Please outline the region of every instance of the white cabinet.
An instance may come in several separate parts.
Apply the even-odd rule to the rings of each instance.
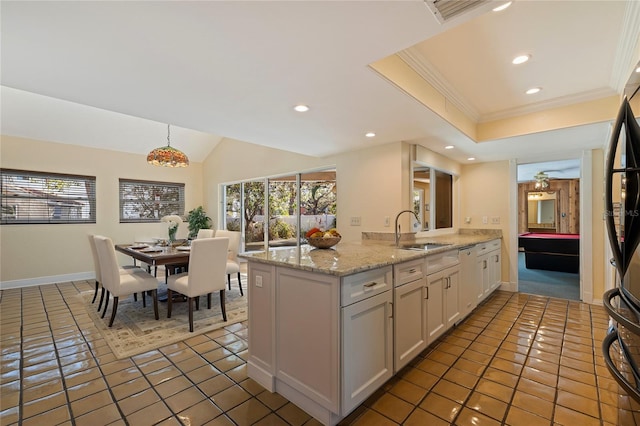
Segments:
[[[427,311],[425,265],[425,259],[414,260],[394,266],[394,372],[398,371],[406,365],[427,347]]]
[[[488,259],[489,279],[490,291],[497,289],[501,283],[501,240],[494,240],[487,243],[488,251]]]
[[[427,312],[428,344],[432,343],[460,319],[459,298],[459,291],[460,271],[457,265],[427,276]]]
[[[460,281],[459,285],[460,307],[460,315],[461,319],[464,318],[473,311],[477,305],[478,298],[476,293],[478,276],[476,269],[477,255],[475,246],[459,249],[460,269]]]
[[[384,384],[393,374],[393,331],[392,276],[391,267],[368,271],[343,278],[342,287],[342,368],[342,401],[341,414],[346,415]]]
[[[427,344],[430,344],[440,336],[460,319],[459,285],[460,279],[460,273],[458,251],[456,250],[427,257],[427,337]]]
[[[478,278],[476,293],[477,291],[478,302],[482,301],[492,292],[499,287],[501,278],[501,240],[497,239],[476,245],[477,255],[477,267],[476,271]]]

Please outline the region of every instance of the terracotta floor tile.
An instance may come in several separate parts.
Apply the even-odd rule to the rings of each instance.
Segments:
[[[481,379],[476,387],[476,391],[492,397],[504,402],[510,402],[513,391],[513,388],[494,382],[485,379]]]
[[[202,425],[206,424],[219,416],[223,412],[211,401],[206,399],[185,409],[178,413],[179,417],[184,424],[193,425]]]
[[[400,379],[390,388],[388,392],[415,406],[423,399],[427,392],[427,390],[406,380]]]
[[[452,400],[439,395],[435,393],[429,393],[420,405],[420,408],[448,422],[452,422],[453,420],[461,410],[462,405]]]
[[[526,411],[551,421],[553,415],[554,403],[550,401],[523,391],[516,391],[512,401],[512,405]]]
[[[562,390],[558,390],[556,404],[567,408],[593,417],[598,418],[599,414],[597,401],[592,400],[588,398],[568,392]]]
[[[156,403],[161,399],[159,395],[152,389],[147,389],[139,393],[134,394],[118,402],[118,404],[123,413],[127,416],[148,406],[150,406]]]
[[[394,426],[398,424],[379,413],[373,410],[368,410],[354,421],[351,425],[356,426]]]
[[[179,392],[163,400],[166,404],[173,412],[177,413],[182,411],[200,402],[207,397],[196,387],[190,387]]]
[[[128,423],[132,425],[137,424],[156,424],[172,416],[171,412],[163,402],[160,401],[153,404],[133,413],[127,417]]]
[[[212,399],[222,410],[226,412],[232,408],[237,406],[251,397],[252,396],[238,385],[234,385],[214,395]]]
[[[455,425],[463,425],[486,426],[497,426],[501,425],[501,421],[498,421],[487,416],[483,414],[469,408],[463,408],[458,416],[455,421]]]
[[[495,420],[500,421],[504,418],[505,413],[508,407],[507,403],[483,394],[479,392],[473,392],[465,403],[464,405],[468,408],[483,414]]]
[[[390,393],[386,393],[372,404],[370,408],[380,413],[398,423],[402,423],[408,416],[415,406],[397,397]]]
[[[595,426],[600,425],[600,421],[599,418],[595,418],[582,413],[563,406],[557,406],[555,410],[554,416],[554,420],[555,424],[566,425]]]

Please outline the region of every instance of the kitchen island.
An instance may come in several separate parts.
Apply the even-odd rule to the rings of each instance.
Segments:
[[[433,283],[443,288],[442,295],[456,291],[453,300],[457,303],[458,275],[447,273],[458,268],[458,249],[499,239],[495,233],[469,235],[456,234],[427,241],[449,244],[425,251],[399,249],[389,243],[341,243],[330,249],[317,249],[304,245],[299,248],[282,248],[242,255],[248,262],[248,376],[272,392],[278,392],[324,424],[335,425],[395,374],[401,366],[394,359],[394,321],[394,308],[394,286],[408,282],[417,283],[420,294],[424,294],[430,273],[440,281]],[[426,330],[425,306],[414,327],[421,337],[415,347],[422,351],[429,342]],[[418,303],[430,297],[419,297]],[[415,318],[405,314],[402,318]]]

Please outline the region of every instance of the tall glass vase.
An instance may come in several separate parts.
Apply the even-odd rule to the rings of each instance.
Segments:
[[[169,243],[171,244],[175,242],[176,240],[177,227],[170,227],[168,232],[169,234]]]

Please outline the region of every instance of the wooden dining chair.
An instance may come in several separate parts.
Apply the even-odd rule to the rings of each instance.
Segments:
[[[101,289],[101,295],[98,306],[97,310],[100,311],[104,298],[105,290],[101,283],[102,283],[101,271],[94,237],[96,236],[90,233],[88,237],[90,245],[93,261],[95,273],[95,289],[93,298],[91,303],[95,303],[99,289]],[[135,265],[125,265],[119,267],[121,273],[128,273],[132,270],[137,269],[141,269]]]
[[[237,274],[238,283],[241,296],[243,292],[241,280],[240,265],[238,258],[241,242],[241,232],[237,231],[217,230],[215,234],[216,237],[222,237],[229,238],[229,244],[228,257],[226,267],[228,289],[231,290],[231,274]]]
[[[108,305],[109,295],[113,296],[113,304],[111,317],[109,323],[110,328],[113,324],[117,310],[119,298],[141,292],[144,301],[145,292],[151,292],[154,309],[155,319],[159,320],[157,295],[158,281],[154,276],[140,268],[132,269],[127,273],[121,273],[120,269],[117,262],[115,249],[111,238],[100,236],[94,236],[101,273],[102,285],[106,289],[107,295],[102,316],[104,318]]]
[[[211,309],[211,293],[219,290],[221,310],[224,322],[226,321],[225,292],[225,280],[227,251],[229,244],[229,238],[204,238],[192,240],[189,261],[188,272],[170,276],[167,283],[168,293],[167,318],[171,318],[172,308],[172,296],[174,291],[187,297],[190,332],[193,332],[193,303],[195,298],[196,309],[199,309],[199,297],[207,294],[208,309]]]

